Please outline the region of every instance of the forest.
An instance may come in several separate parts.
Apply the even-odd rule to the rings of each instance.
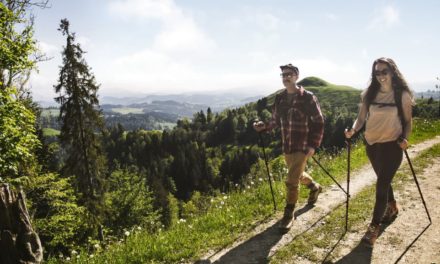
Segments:
[[[44,247],[46,258],[79,250],[94,250],[87,247],[97,241],[115,241],[133,227],[139,227],[152,233],[172,227],[179,219],[184,219],[191,211],[188,207],[190,200],[201,214],[211,196],[245,187],[248,182],[247,176],[261,159],[263,143],[270,159],[276,159],[281,153],[281,148],[279,131],[262,135],[263,142],[259,142],[259,136],[251,125],[256,120],[268,120],[271,116],[271,106],[277,91],[255,102],[220,112],[214,112],[209,108],[200,110],[190,118],[179,119],[173,128],[147,126],[133,116],[123,114],[106,119],[99,103],[99,85],[84,57],[85,52],[78,43],[67,19],[61,20],[59,25],[60,37],[65,38],[58,82],[53,86],[59,96],[55,100],[59,105],[59,116],[57,121],[44,119],[41,107],[33,101],[32,94],[26,84],[27,79],[40,60],[46,59],[38,51],[33,34],[33,23],[28,13],[31,8],[43,6],[48,2],[16,1],[0,1],[0,132],[0,183],[6,183],[25,192],[32,221]],[[361,91],[347,86],[331,84],[317,77],[307,77],[298,82],[318,97],[325,119],[325,130],[323,142],[318,152],[337,153],[345,146],[343,132],[356,118]],[[413,113],[415,117],[434,118],[438,115],[436,102],[431,99],[418,100]],[[59,135],[43,135],[43,128],[50,127],[59,130]]]

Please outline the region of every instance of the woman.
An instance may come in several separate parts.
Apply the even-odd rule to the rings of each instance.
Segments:
[[[372,246],[373,246],[379,234],[380,228],[380,224],[393,221],[398,213],[398,209],[391,184],[393,178],[402,161],[403,152],[408,146],[408,138],[411,132],[412,126],[412,114],[413,96],[406,82],[395,63],[392,59],[383,57],[374,61],[372,68],[371,81],[370,85],[361,95],[362,100],[358,116],[351,129],[345,131],[345,137],[350,138],[365,125],[366,152],[369,159],[377,176],[376,191],[376,198],[372,220],[362,240]]]

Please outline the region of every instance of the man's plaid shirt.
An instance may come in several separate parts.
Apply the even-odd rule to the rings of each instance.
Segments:
[[[276,127],[280,127],[281,131],[283,147],[283,152],[287,154],[299,151],[306,152],[307,147],[318,148],[322,140],[324,128],[324,119],[317,98],[311,92],[307,91],[301,86],[298,93],[288,95],[287,89],[276,95],[274,103],[272,107],[272,118],[266,125],[266,130],[269,131]]]

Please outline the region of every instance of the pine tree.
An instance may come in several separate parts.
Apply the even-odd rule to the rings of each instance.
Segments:
[[[61,20],[59,31],[66,37],[67,42],[62,53],[63,59],[63,64],[60,70],[59,81],[55,87],[55,91],[61,94],[54,99],[61,104],[60,109],[60,118],[62,122],[60,137],[60,141],[65,149],[67,156],[62,172],[66,176],[73,176],[76,180],[76,187],[79,193],[79,201],[86,206],[89,211],[89,223],[92,228],[100,224],[101,220],[103,195],[105,191],[104,182],[106,169],[105,168],[106,164],[99,136],[99,132],[103,131],[104,123],[101,111],[99,109],[99,102],[97,94],[99,87],[96,83],[95,78],[83,57],[84,52],[81,48],[79,44],[75,43],[75,34],[69,31],[69,21],[66,19]]]

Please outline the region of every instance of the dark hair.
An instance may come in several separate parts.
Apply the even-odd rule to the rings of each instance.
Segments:
[[[281,65],[280,68],[282,71],[286,69],[294,70],[293,71],[294,73],[298,75],[299,74],[299,70],[298,67],[295,66],[289,63],[290,64],[285,65]]]
[[[401,73],[398,68],[395,62],[390,58],[382,57],[375,60],[372,66],[371,79],[370,85],[368,87],[364,97],[364,101],[367,105],[367,109],[374,100],[378,93],[381,86],[375,75],[375,66],[379,63],[383,63],[387,65],[389,69],[392,73],[392,87],[395,92],[401,93],[406,90],[412,98],[413,97],[412,93],[406,81]]]

